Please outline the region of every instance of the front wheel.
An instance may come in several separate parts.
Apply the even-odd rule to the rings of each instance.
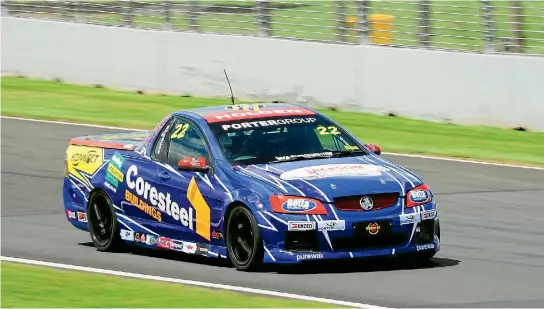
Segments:
[[[97,191],[90,197],[87,210],[87,215],[90,235],[93,242],[98,251],[112,252],[121,249],[122,245],[122,241],[120,238],[120,231],[114,209],[110,199],[107,194],[101,191]]]
[[[229,258],[237,270],[247,271],[256,270],[261,264],[264,255],[264,248],[261,241],[260,229],[251,211],[242,205],[237,205],[230,213],[226,222],[226,244]]]

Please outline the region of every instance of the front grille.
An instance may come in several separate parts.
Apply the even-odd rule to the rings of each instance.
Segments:
[[[373,202],[373,206],[371,211],[382,209],[395,205],[397,201],[398,197],[398,193],[384,193],[380,194],[361,195],[353,196],[339,197],[334,199],[334,204],[337,209],[344,211],[367,211],[362,208],[360,202],[361,198],[365,196],[371,198]]]
[[[354,224],[354,231],[352,236],[348,237],[340,237],[331,239],[334,249],[340,251],[364,249],[377,249],[403,245],[406,241],[406,236],[402,233],[392,233],[392,221],[374,221],[379,227],[378,232],[374,235],[371,234],[367,228],[372,222],[362,222]]]
[[[285,244],[284,246],[286,251],[319,251],[319,244],[318,240],[317,231],[313,230],[314,231],[285,231]]]

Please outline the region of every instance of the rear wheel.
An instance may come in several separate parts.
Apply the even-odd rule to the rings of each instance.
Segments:
[[[264,249],[261,240],[260,229],[251,211],[242,205],[237,205],[229,214],[226,224],[226,244],[229,258],[237,270],[250,271],[258,269],[261,265],[264,254]]]
[[[120,232],[114,208],[110,199],[107,194],[101,191],[97,191],[91,195],[88,205],[87,214],[89,229],[92,241],[98,251],[103,251],[108,252],[117,251],[122,248],[122,241],[120,237]]]

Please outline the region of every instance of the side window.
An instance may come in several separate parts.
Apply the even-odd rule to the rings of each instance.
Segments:
[[[168,152],[168,144],[173,127],[177,120],[173,119],[168,122],[163,128],[156,140],[151,153],[150,156],[153,160],[165,163],[167,162]]]
[[[209,161],[209,157],[205,145],[205,141],[196,128],[189,122],[182,120],[178,120],[170,132],[170,140],[168,148],[168,164],[176,167],[180,159],[185,158],[202,157]]]

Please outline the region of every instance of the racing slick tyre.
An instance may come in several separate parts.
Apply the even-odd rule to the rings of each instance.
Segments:
[[[102,191],[96,191],[90,197],[87,210],[87,214],[89,230],[94,245],[98,251],[109,252],[119,251],[123,247],[123,243],[120,237],[120,231],[116,215],[111,201],[108,195]]]
[[[237,270],[246,271],[253,271],[258,269],[262,264],[264,253],[264,248],[262,244],[260,229],[251,211],[243,205],[237,205],[229,214],[226,223],[226,243],[228,254],[230,260]]]

